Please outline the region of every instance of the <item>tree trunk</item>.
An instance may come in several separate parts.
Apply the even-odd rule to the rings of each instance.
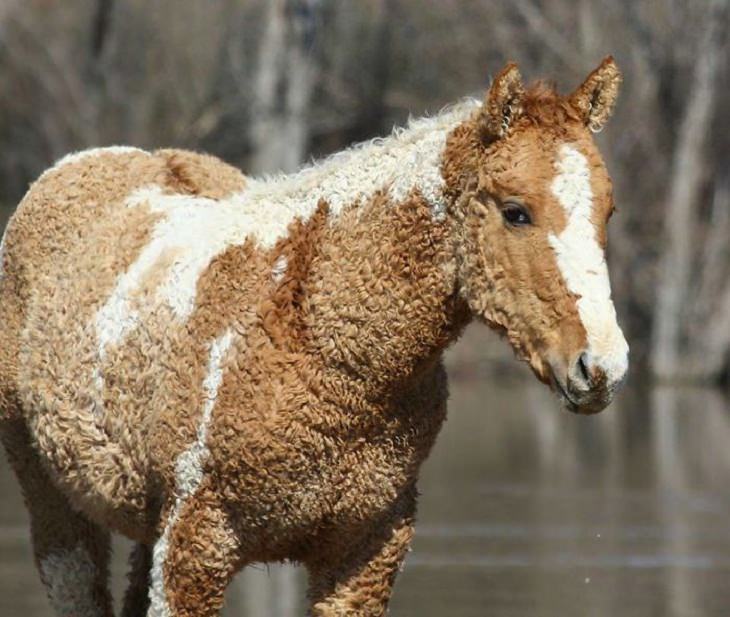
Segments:
[[[693,259],[695,252],[697,200],[704,179],[705,151],[708,133],[712,119],[718,61],[720,11],[721,1],[714,0],[707,11],[706,28],[698,51],[692,83],[689,90],[689,98],[679,130],[665,217],[665,247],[660,264],[660,275],[654,325],[651,364],[657,377],[669,379],[683,374],[683,359],[682,326],[686,313],[685,309],[691,282]]]
[[[251,127],[253,154],[250,164],[250,171],[254,173],[281,171],[288,172],[297,168],[303,162],[308,142],[308,113],[316,72],[312,48],[322,4],[320,0],[269,0],[255,77]]]

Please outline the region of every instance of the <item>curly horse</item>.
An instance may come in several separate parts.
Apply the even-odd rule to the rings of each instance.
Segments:
[[[123,617],[209,617],[219,614],[226,586],[237,571],[251,563],[290,560],[307,566],[311,615],[383,615],[413,531],[418,470],[431,449],[446,414],[447,386],[441,355],[474,317],[502,333],[540,380],[550,385],[572,411],[591,414],[607,406],[628,369],[628,348],[613,307],[605,257],[606,225],[613,208],[611,182],[591,134],[603,127],[614,106],[621,75],[609,57],[568,97],[541,83],[524,87],[517,66],[508,64],[494,80],[484,100],[466,99],[433,117],[416,120],[386,138],[359,145],[291,175],[246,179],[239,171],[210,156],[175,150],[148,152],[126,146],[91,150],[65,156],[34,183],[10,221],[0,252],[0,434],[29,507],[35,559],[51,603],[59,617],[106,617],[114,614],[108,587],[109,533],[120,532],[136,542]]]

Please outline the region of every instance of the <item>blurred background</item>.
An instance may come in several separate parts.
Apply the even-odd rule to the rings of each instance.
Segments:
[[[517,616],[709,616],[730,614],[730,231],[730,69],[730,8],[727,0],[241,0],[0,0],[0,229],[34,178],[64,154],[92,146],[128,144],[150,149],[173,146],[212,152],[250,174],[296,169],[302,163],[380,134],[466,95],[480,96],[506,60],[517,60],[526,79],[548,78],[568,93],[609,53],[614,55],[625,76],[616,115],[598,140],[614,180],[618,212],[610,224],[609,258],[615,303],[632,351],[632,373],[627,387],[608,411],[590,418],[568,415],[513,357],[505,342],[474,325],[447,356],[453,385],[450,418],[424,471],[417,541],[397,585],[392,615]],[[0,615],[51,616],[32,563],[26,516],[15,480],[3,459],[0,465]],[[230,590],[226,615],[291,617],[304,614],[305,576],[292,566],[261,567],[242,573]],[[126,543],[117,541],[113,577],[117,598],[123,589]]]

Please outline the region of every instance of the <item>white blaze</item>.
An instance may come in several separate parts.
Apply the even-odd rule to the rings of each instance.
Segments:
[[[591,220],[593,204],[590,169],[586,157],[573,145],[563,144],[559,150],[559,156],[556,166],[558,172],[550,188],[567,214],[567,225],[559,235],[550,234],[549,241],[557,256],[557,263],[569,290],[578,296],[577,308],[587,335],[588,351],[592,360],[606,372],[609,383],[620,379],[626,372],[628,365],[628,345],[617,323],[615,309],[612,301],[608,271],[604,252],[597,241],[595,228]]]

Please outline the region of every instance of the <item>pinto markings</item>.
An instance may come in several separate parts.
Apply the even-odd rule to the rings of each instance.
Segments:
[[[595,227],[591,219],[593,208],[593,197],[590,171],[586,157],[572,144],[564,144],[559,148],[556,166],[558,172],[551,185],[552,194],[558,199],[567,216],[567,225],[559,235],[549,234],[549,241],[556,255],[558,265],[569,291],[577,295],[578,312],[586,332],[588,351],[606,373],[610,381],[625,374],[628,364],[628,345],[617,323],[616,313],[611,297],[610,281],[604,252],[597,241]]]
[[[169,536],[187,500],[195,494],[203,479],[203,465],[209,454],[207,435],[218,392],[223,379],[223,360],[233,341],[233,332],[228,330],[212,342],[209,353],[207,374],[203,382],[203,407],[195,441],[178,456],[175,465],[176,491],[175,500],[162,534],[155,544],[153,551],[153,563],[150,575],[151,583],[149,593],[150,600],[149,617],[169,617],[170,611],[167,602],[164,581],[164,569],[169,547]]]
[[[133,192],[127,199],[127,207],[146,206],[163,216],[153,230],[151,240],[127,271],[120,275],[114,289],[95,317],[99,354],[103,362],[108,346],[120,344],[141,321],[140,308],[133,299],[145,279],[145,274],[171,252],[177,253],[165,278],[156,290],[156,302],[169,306],[178,320],[185,321],[194,311],[198,279],[215,257],[231,246],[240,245],[250,238],[262,249],[271,248],[288,233],[289,224],[296,219],[307,221],[324,198],[334,218],[347,206],[365,203],[378,191],[385,190],[394,203],[402,202],[414,191],[419,191],[430,205],[434,219],[439,220],[445,215],[444,181],[441,174],[441,158],[449,132],[478,108],[479,102],[467,100],[436,117],[412,121],[407,129],[395,133],[391,138],[375,140],[334,155],[293,175],[250,180],[245,190],[221,200],[178,194],[165,194],[159,186],[148,186]]]
[[[592,414],[609,404],[619,380],[581,378],[576,358],[592,355],[576,300],[559,271],[551,243],[583,261],[586,255],[569,247],[578,240],[601,244],[612,195],[590,131],[608,119],[621,76],[610,57],[568,98],[541,84],[524,89],[516,65],[508,65],[494,80],[483,105],[470,104],[333,158],[292,177],[254,180],[250,191],[240,173],[221,162],[190,153],[100,155],[87,158],[33,186],[19,208],[8,236],[0,303],[9,320],[0,349],[0,399],[18,398],[20,444],[14,423],[6,423],[19,475],[30,479],[27,498],[38,524],[32,527],[39,566],[56,540],[46,537],[56,524],[45,484],[33,481],[39,461],[64,498],[62,504],[81,513],[65,521],[73,538],[88,536],[87,518],[145,544],[157,539],[152,557],[138,559],[134,582],[146,580],[153,560],[150,616],[215,615],[232,574],[250,562],[308,557],[312,591],[309,611],[385,614],[397,568],[411,541],[418,472],[445,418],[447,390],[441,355],[472,318],[479,317],[507,332],[511,344],[539,375],[564,375],[571,410]],[[45,564],[55,593],[64,599],[83,591],[110,614],[106,584],[107,550],[84,543],[97,568],[94,577],[63,579],[54,560]],[[523,232],[506,225],[506,212],[483,201],[493,191],[496,199],[525,194],[540,223]],[[107,365],[121,378],[106,393],[110,418],[96,418],[84,392],[68,385],[102,380]],[[146,326],[139,346],[113,355],[108,347],[139,325]],[[579,156],[556,156],[566,141],[590,162],[590,184],[578,177],[588,168]],[[271,283],[280,256],[289,259],[282,284]],[[570,286],[580,292],[587,276],[581,263]],[[210,257],[229,241],[220,221],[240,248]],[[438,153],[449,122],[448,148]],[[255,466],[248,459],[251,451],[262,452]],[[160,431],[148,428],[162,413]]]

